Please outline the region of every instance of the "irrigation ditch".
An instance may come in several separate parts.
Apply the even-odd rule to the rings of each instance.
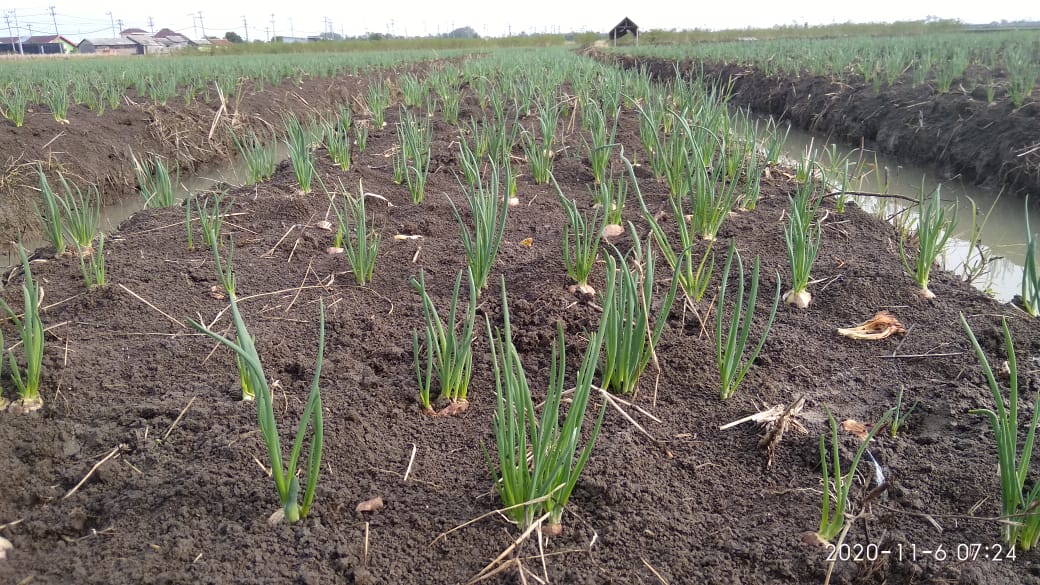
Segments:
[[[321,383],[325,431],[321,471],[312,515],[295,525],[267,522],[279,506],[252,404],[243,402],[233,355],[188,325],[189,318],[230,335],[228,303],[197,222],[179,206],[138,211],[110,235],[104,250],[108,285],[86,288],[77,258],[39,252],[30,270],[44,289],[43,409],[27,414],[0,412],[0,535],[13,546],[0,561],[0,581],[37,583],[468,582],[521,535],[501,514],[484,450],[494,451],[495,380],[487,329],[502,326],[504,282],[516,348],[537,400],[545,394],[558,327],[562,327],[569,384],[603,312],[604,255],[652,248],[648,217],[667,218],[671,186],[655,177],[634,107],[620,107],[615,138],[634,167],[611,155],[607,164],[614,180],[634,176],[649,212],[642,213],[632,184],[622,216],[634,229],[605,243],[590,281],[598,296],[575,296],[561,254],[565,219],[555,187],[535,181],[529,163],[523,141],[540,136],[539,104],[568,104],[558,122],[551,172],[563,195],[591,214],[597,190],[583,119],[592,108],[577,95],[604,97],[594,81],[624,74],[568,56],[525,55],[459,65],[464,81],[457,126],[446,120],[442,103],[431,108],[429,173],[421,204],[393,174],[403,112],[394,104],[345,171],[317,147],[313,191],[303,194],[291,162],[281,161],[270,180],[246,187],[228,186],[223,196],[222,259],[233,239],[237,296],[273,388],[283,441],[304,411],[316,360],[319,302],[326,309],[326,345]],[[839,212],[828,199],[820,209],[822,242],[810,285],[813,301],[806,310],[781,305],[760,352],[734,396],[721,401],[714,338],[716,310],[729,320],[738,277],[721,275],[728,247],[734,245],[749,272],[757,257],[763,278],[751,336],[763,334],[773,296],[789,283],[783,232],[797,183],[787,169],[761,168],[757,206],[725,215],[716,235],[705,296],[677,303],[662,321],[661,339],[624,417],[610,406],[584,472],[576,484],[561,531],[538,546],[536,535],[524,542],[490,583],[518,583],[535,576],[565,583],[742,583],[1040,582],[1040,561],[1034,551],[958,560],[964,545],[985,544],[991,553],[1003,541],[995,443],[988,421],[967,411],[994,404],[960,319],[962,313],[994,365],[1003,360],[1002,316],[1015,342],[1019,385],[1032,401],[1040,369],[1040,335],[1034,321],[1014,305],[994,301],[947,271],[931,275],[932,300],[922,299],[900,260],[898,230],[851,204]],[[469,218],[460,139],[471,143],[495,110],[493,95],[520,103],[524,86],[547,92],[520,109],[504,163],[515,165],[517,207],[511,207],[487,287],[480,295],[468,408],[455,416],[430,417],[419,407],[412,347],[424,311],[409,278],[423,272],[433,304],[445,311],[466,256],[460,233]],[[885,428],[868,448],[884,471],[885,489],[877,490],[865,465],[851,491],[857,515],[842,542],[890,552],[863,560],[828,562],[828,549],[805,541],[818,528],[823,489],[819,437],[830,434],[827,411],[841,421],[876,422],[898,398],[915,407],[897,434]],[[329,254],[337,218],[321,188],[367,194],[369,224],[383,236],[371,281],[361,286],[342,255]],[[257,116],[279,118],[282,110],[351,103],[356,120],[369,116],[356,100],[362,79],[350,77],[242,97]],[[11,133],[44,158],[52,136],[84,125],[107,147],[93,150],[97,161],[124,150],[128,140],[102,116],[75,110],[67,127],[30,126]],[[719,429],[768,407],[792,405],[802,396],[805,406],[768,454],[759,446],[764,431],[753,423]],[[906,333],[870,342],[842,337],[837,330],[868,320],[883,309],[900,320]],[[147,138],[155,125],[130,108],[110,118]],[[212,122],[212,108],[183,121],[191,136],[202,136]],[[20,271],[8,275],[2,298],[20,307]],[[838,439],[845,467],[860,443],[843,429]],[[77,176],[90,176],[90,159],[62,164]],[[732,181],[744,190],[753,174],[740,166]],[[18,335],[7,320],[0,324],[10,347]],[[659,281],[649,306],[659,309],[664,289]],[[3,393],[14,394],[5,368]],[[664,219],[668,238],[678,227]],[[671,272],[659,258],[658,275]]]

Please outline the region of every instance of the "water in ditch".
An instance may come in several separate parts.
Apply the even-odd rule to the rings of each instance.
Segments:
[[[232,161],[202,166],[189,176],[182,175],[179,179],[180,191],[178,198],[182,200],[189,195],[210,191],[220,184],[239,185],[244,183],[248,173],[245,161],[237,158]],[[135,213],[144,209],[144,200],[137,192],[119,194],[111,198],[112,202],[103,207],[100,215],[99,232],[107,234],[116,230],[118,226]],[[17,250],[10,242],[4,242],[0,247],[0,271],[20,262]],[[47,241],[41,237],[24,240],[23,245],[30,251],[48,245]],[[288,159],[288,152],[284,143],[279,143],[276,153],[276,160],[280,161]]]
[[[826,167],[832,156],[860,166],[860,177],[847,185],[847,190],[880,195],[849,197],[863,209],[893,222],[904,222],[912,228],[915,224],[915,207],[902,197],[917,200],[922,190],[928,195],[938,188],[942,200],[948,205],[957,203],[957,225],[940,259],[946,270],[963,275],[985,255],[985,270],[972,281],[975,286],[1002,301],[1008,301],[1021,292],[1022,278],[1026,249],[1026,220],[1034,233],[1040,230],[1040,194],[1036,194],[1027,209],[1024,196],[1006,194],[977,187],[956,179],[941,179],[934,169],[901,163],[895,159],[867,150],[860,150],[827,143],[825,138],[792,128],[788,134],[784,152],[790,160],[802,160],[810,150],[818,151],[817,160]],[[976,247],[971,245],[972,231],[979,228]]]

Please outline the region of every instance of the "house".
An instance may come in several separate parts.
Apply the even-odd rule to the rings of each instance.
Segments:
[[[78,52],[85,54],[124,55],[133,55],[144,54],[144,47],[130,38],[126,37],[121,37],[117,38],[106,38],[84,39],[78,46]]]
[[[21,53],[27,55],[50,54],[68,54],[76,49],[76,44],[61,35],[39,35],[26,37],[0,37],[0,54]]]
[[[159,31],[151,35],[156,38],[168,38],[176,36],[180,36],[183,38],[181,34],[168,28],[163,28]]]
[[[126,37],[140,47],[138,54],[143,54],[147,55],[165,53],[169,52],[169,48],[164,43],[148,34],[131,34]]]
[[[637,46],[638,44],[638,26],[626,16],[608,33],[609,38],[616,44],[618,38],[622,37],[629,33],[631,33],[635,38]]]

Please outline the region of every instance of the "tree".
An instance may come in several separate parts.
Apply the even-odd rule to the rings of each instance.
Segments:
[[[244,42],[240,35],[233,31],[229,31],[225,34],[224,38],[228,41],[232,43],[240,43]]]
[[[467,25],[466,27],[458,28],[445,35],[449,38],[480,38],[477,32]]]

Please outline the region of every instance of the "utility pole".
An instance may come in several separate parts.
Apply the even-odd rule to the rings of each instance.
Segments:
[[[16,36],[18,37],[18,49],[20,54],[24,56],[24,47],[21,40],[20,25],[19,27],[16,10],[12,10],[11,13],[14,17],[15,25]]]
[[[273,12],[271,15],[271,34],[270,36],[271,42],[275,42],[274,41],[276,35],[275,24],[275,15]]]
[[[245,40],[248,44],[249,40],[249,31],[247,21],[245,16],[243,14],[242,18],[243,26],[245,34]]]
[[[202,39],[206,38],[206,34],[204,25],[203,20],[202,11],[198,11],[198,20],[200,27],[202,31]]]
[[[118,29],[121,33],[124,29],[124,21],[121,19],[117,19]]]
[[[111,26],[112,37],[115,38],[117,37],[116,33],[115,22],[113,14],[110,10],[109,12],[105,13],[110,16],[110,20]]]
[[[149,27],[149,31],[154,34],[154,23],[153,19],[150,15],[148,18]]]
[[[11,39],[11,43],[12,55],[16,51],[15,42],[15,38],[13,32],[11,28],[10,15],[9,13],[5,13],[4,16],[5,21],[6,21],[9,32],[9,36]]]
[[[264,27],[265,38],[270,38],[269,33],[270,30],[269,27]]]
[[[56,21],[55,8],[54,6],[49,6],[49,10],[52,17],[53,24],[54,24],[55,35],[58,36],[60,35]]]
[[[292,17],[289,18],[290,30],[290,38],[294,38],[295,37]]]

